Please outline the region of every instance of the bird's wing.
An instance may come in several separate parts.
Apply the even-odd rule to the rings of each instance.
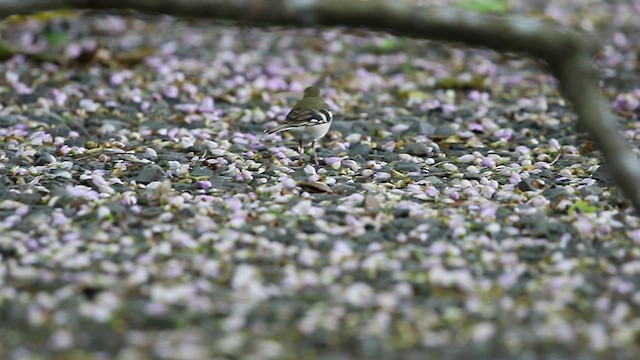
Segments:
[[[293,108],[289,113],[286,118],[287,124],[291,127],[304,126],[312,124],[319,124],[329,122],[332,120],[332,115],[331,111],[327,108],[323,108],[319,110],[311,109],[303,110]]]
[[[332,120],[332,114],[328,107],[320,110],[293,108],[286,117],[286,122],[283,124],[272,129],[265,131],[268,134],[284,131],[298,127],[316,124],[323,124]]]
[[[290,111],[286,117],[286,123],[292,127],[304,125],[314,118],[316,112],[312,110],[295,109],[295,108]]]

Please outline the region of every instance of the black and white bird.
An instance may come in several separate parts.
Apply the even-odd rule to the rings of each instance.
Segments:
[[[302,99],[297,103],[293,107],[286,117],[286,123],[264,132],[267,134],[271,134],[284,131],[289,131],[298,142],[299,164],[303,164],[304,144],[311,142],[314,162],[319,166],[316,150],[317,140],[325,136],[332,125],[333,115],[327,103],[322,99],[319,89],[313,86],[305,89]]]

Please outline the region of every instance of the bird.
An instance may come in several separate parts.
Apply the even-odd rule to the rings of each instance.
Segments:
[[[333,115],[329,106],[321,96],[320,90],[317,87],[311,86],[304,90],[302,99],[296,103],[286,117],[285,123],[272,129],[265,130],[265,134],[272,134],[284,131],[289,131],[298,142],[299,162],[300,167],[303,164],[304,144],[311,142],[313,154],[313,159],[316,165],[319,165],[316,150],[317,140],[325,136],[331,127]]]

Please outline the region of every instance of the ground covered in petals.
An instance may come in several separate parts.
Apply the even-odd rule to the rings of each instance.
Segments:
[[[177,359],[240,358],[269,359],[432,358],[633,358],[640,353],[640,218],[616,190],[601,157],[558,92],[555,80],[537,62],[515,55],[349,29],[257,29],[136,14],[60,13],[7,20],[0,28],[0,38],[14,49],[0,51],[0,274],[0,359],[61,358]],[[541,7],[513,1],[510,11],[548,17],[591,33],[603,43],[597,61],[604,77],[602,88],[628,141],[637,148],[640,140],[639,34],[632,21],[640,14],[639,5],[596,3],[569,6],[560,1]],[[337,115],[331,130],[318,149],[322,164],[314,167],[307,152],[300,167],[295,142],[286,134],[264,135],[264,130],[278,125],[306,86],[316,84]]]

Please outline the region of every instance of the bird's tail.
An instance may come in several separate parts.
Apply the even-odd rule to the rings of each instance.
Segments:
[[[283,124],[274,128],[266,130],[265,131],[266,134],[271,134],[280,132],[288,130],[292,126],[289,124]]]

